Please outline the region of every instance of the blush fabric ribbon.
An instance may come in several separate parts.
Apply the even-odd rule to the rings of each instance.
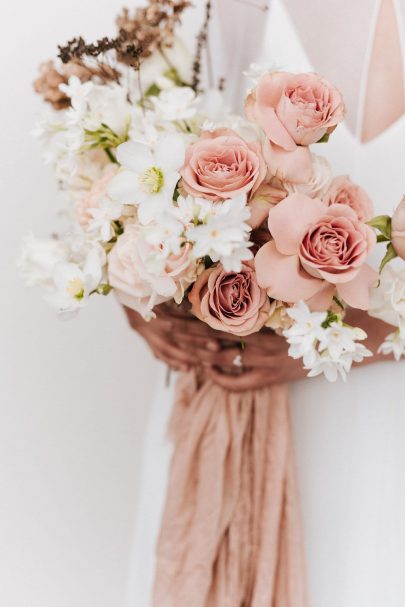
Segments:
[[[208,381],[199,384],[195,375],[190,373],[179,377],[169,430],[174,446],[167,496],[157,548],[153,607],[307,607],[307,600],[291,428],[286,385],[239,393],[229,392]]]

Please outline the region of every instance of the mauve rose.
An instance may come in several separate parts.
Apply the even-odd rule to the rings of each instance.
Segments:
[[[343,119],[345,114],[345,107],[340,92],[326,80],[314,73],[294,74],[283,72],[274,72],[263,75],[258,81],[256,87],[246,99],[245,110],[248,118],[262,127],[270,141],[286,150],[291,151],[298,145],[308,146],[320,140],[323,136],[332,132]]]
[[[373,205],[368,195],[364,189],[351,181],[349,177],[343,175],[333,179],[328,190],[325,195],[321,197],[327,206],[334,204],[341,204],[346,205],[353,209],[357,215],[360,221],[367,222],[373,217]]]
[[[259,142],[247,142],[230,129],[220,129],[213,132],[204,132],[198,141],[189,146],[186,152],[185,164],[180,172],[184,190],[193,196],[207,198],[215,201],[234,197],[240,194],[254,192],[266,176],[266,167]]]
[[[193,313],[201,320],[205,322],[214,329],[223,331],[241,336],[245,336],[258,331],[263,327],[268,317],[270,306],[266,291],[258,286],[254,269],[250,264],[242,264],[242,270],[238,273],[225,271],[221,265],[215,265],[204,271],[197,279],[189,295]]]
[[[337,204],[327,208],[322,201],[297,193],[289,196],[270,211],[268,223],[273,240],[261,247],[255,258],[255,266],[259,285],[267,289],[270,297],[292,304],[304,299],[314,309],[324,309],[329,306],[335,291],[350,306],[366,310],[369,302],[369,286],[378,279],[378,274],[364,262],[376,243],[375,233],[369,226],[359,221],[354,211],[349,206]]]
[[[393,215],[392,220],[392,243],[395,250],[398,256],[405,260],[405,196],[396,209]]]

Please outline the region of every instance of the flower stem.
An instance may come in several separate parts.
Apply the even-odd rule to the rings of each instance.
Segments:
[[[110,148],[104,148],[105,152],[112,163],[117,164],[118,164],[118,162],[111,150]]]

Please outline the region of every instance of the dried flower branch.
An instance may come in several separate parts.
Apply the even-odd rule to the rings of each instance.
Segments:
[[[74,59],[58,68],[51,60],[41,64],[39,68],[39,75],[33,84],[35,91],[43,97],[44,101],[48,102],[57,110],[66,109],[70,104],[70,100],[60,89],[60,84],[67,84],[70,76],[76,76],[83,82],[96,78],[101,83],[117,80],[118,76],[118,72],[113,68],[105,64],[96,64],[92,66],[84,64],[82,60],[78,59]]]
[[[192,87],[196,92],[199,91],[201,80],[202,56],[204,49],[207,49],[207,60],[210,79],[212,80],[212,73],[209,50],[208,49],[208,36],[209,24],[211,17],[211,1],[207,0],[205,7],[205,18],[200,31],[197,37],[197,44],[193,67]]]
[[[164,47],[169,47],[172,45],[174,33],[176,28],[180,23],[182,14],[192,3],[188,0],[149,0],[149,6],[136,9],[132,17],[127,7],[123,9],[122,13],[118,16],[116,21],[119,31],[125,31],[133,41],[143,46],[142,58],[146,58],[155,51]]]

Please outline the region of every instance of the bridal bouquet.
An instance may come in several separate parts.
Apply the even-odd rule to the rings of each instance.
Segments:
[[[43,145],[46,161],[52,165],[67,202],[63,228],[49,240],[25,239],[19,268],[28,284],[44,287],[46,299],[63,315],[72,315],[88,304],[93,297],[114,292],[120,302],[152,320],[159,304],[173,300],[178,304],[188,298],[194,315],[213,328],[242,337],[267,327],[285,335],[293,358],[301,358],[309,376],[323,374],[330,380],[345,376],[353,364],[372,354],[362,343],[366,332],[343,322],[346,307],[370,310],[370,290],[375,290],[373,313],[388,320],[398,327],[381,348],[399,356],[405,351],[405,275],[385,268],[378,288],[379,274],[366,263],[378,240],[389,243],[384,265],[397,253],[404,256],[404,232],[395,228],[396,221],[404,225],[404,202],[400,210],[400,219],[373,218],[373,206],[366,192],[346,176],[333,176],[327,160],[310,149],[313,144],[325,143],[346,114],[343,99],[335,87],[317,74],[252,73],[253,86],[246,99],[244,116],[234,115],[226,108],[219,88],[205,89],[201,86],[201,52],[207,37],[204,27],[198,38],[196,57],[192,58],[173,33],[188,2],[165,0],[131,13],[125,10],[117,19],[118,35],[89,44],[79,37],[60,48],[59,61],[44,63],[34,87],[48,105],[35,131]]]

